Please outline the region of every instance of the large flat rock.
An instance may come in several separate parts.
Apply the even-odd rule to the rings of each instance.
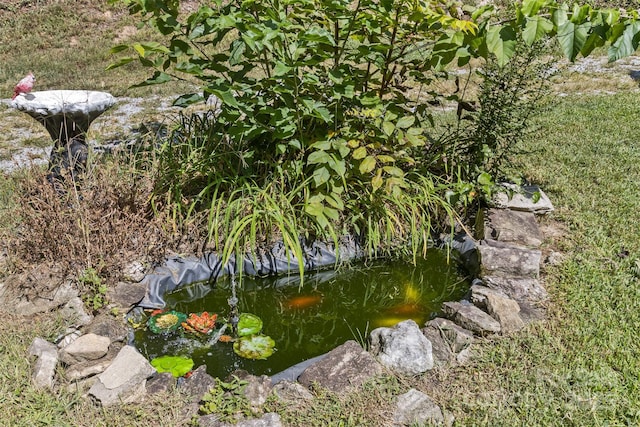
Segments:
[[[501,328],[500,323],[489,315],[474,305],[468,302],[464,303],[458,302],[445,302],[442,307],[443,311],[448,318],[454,321],[458,325],[479,335],[486,335],[500,332]]]
[[[103,373],[98,376],[98,380],[90,389],[88,394],[92,396],[105,407],[120,403],[128,403],[136,401],[142,397],[146,392],[145,386],[147,378],[154,374],[156,371],[145,358],[132,347],[127,345],[122,348],[112,363]]]
[[[520,187],[509,184],[503,184],[504,191],[496,193],[492,200],[492,204],[498,208],[506,208],[514,210],[531,212],[537,214],[546,214],[552,212],[554,208],[549,198],[538,186],[532,185],[524,186]]]
[[[518,331],[524,327],[524,323],[520,315],[520,307],[517,301],[510,298],[498,291],[484,286],[474,285],[471,289],[471,301],[480,308],[487,311],[490,315],[500,323],[502,333],[508,333]]]
[[[488,287],[502,292],[511,298],[516,300],[521,303],[524,302],[539,302],[547,299],[548,293],[537,278],[505,277],[490,275],[482,277],[482,282]]]
[[[482,240],[478,246],[480,262],[480,277],[488,276],[511,277],[537,279],[539,276],[541,256],[541,251],[536,249],[530,249],[506,243],[488,240]]]
[[[484,229],[481,234],[484,238],[523,246],[533,248],[537,248],[542,244],[543,238],[535,214],[529,212],[515,211],[508,209],[487,209],[484,214]]]
[[[300,383],[308,387],[315,383],[336,393],[344,393],[358,387],[368,380],[384,372],[382,365],[379,364],[372,355],[363,349],[357,342],[351,340],[346,342],[342,345],[329,352],[323,359],[307,368],[298,379]]]

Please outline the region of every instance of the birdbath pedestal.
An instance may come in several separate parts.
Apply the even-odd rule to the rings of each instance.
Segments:
[[[54,142],[49,161],[49,180],[62,180],[62,168],[70,173],[73,179],[85,170],[87,161],[88,147],[86,140],[86,134],[91,123],[105,111],[115,104],[115,98],[109,93],[96,91],[76,90],[53,90],[49,91],[39,91],[18,95],[12,102],[12,107],[24,112],[43,124]]]

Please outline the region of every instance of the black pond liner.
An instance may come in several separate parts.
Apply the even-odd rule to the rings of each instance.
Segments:
[[[156,268],[141,281],[147,287],[147,295],[129,312],[130,316],[145,309],[163,309],[166,305],[163,295],[189,284],[187,300],[191,301],[204,297],[211,289],[211,284],[222,278],[239,274],[240,268],[236,259],[231,259],[226,265],[222,265],[222,259],[218,254],[213,253],[200,257],[175,257],[168,259],[164,265]],[[255,277],[277,276],[275,287],[299,285],[298,262],[294,255],[288,256],[284,244],[280,242],[256,255],[245,255],[242,261],[242,275]],[[340,240],[337,252],[333,243],[315,242],[309,245],[303,245],[304,255],[304,271],[329,276],[338,274],[333,268],[341,263],[365,259],[365,252],[353,237],[345,237]],[[453,237],[447,236],[434,245],[441,248],[449,247],[458,253],[459,262],[472,278],[478,277],[479,263],[475,240],[466,234],[459,234]],[[321,355],[297,364],[273,376],[272,382],[295,379],[307,366],[323,357]],[[132,333],[129,341],[133,341]]]

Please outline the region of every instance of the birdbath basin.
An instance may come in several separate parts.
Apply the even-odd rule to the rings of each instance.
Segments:
[[[105,111],[115,104],[115,98],[109,93],[97,91],[77,90],[53,90],[49,91],[37,91],[19,95],[12,101],[11,106],[31,116],[45,127],[54,142],[54,146],[51,153],[49,166],[50,172],[49,179],[61,179],[62,169],[66,169],[74,177],[85,169],[88,149],[86,141],[86,134],[91,123]]]

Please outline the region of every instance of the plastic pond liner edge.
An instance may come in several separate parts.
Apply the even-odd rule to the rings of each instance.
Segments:
[[[291,281],[291,273],[294,272],[297,280],[298,260],[292,255],[288,255],[283,242],[278,242],[269,249],[256,254],[244,254],[241,269],[237,259],[230,259],[226,265],[222,265],[222,259],[218,254],[212,253],[199,257],[173,257],[168,259],[163,266],[156,267],[152,273],[146,275],[140,283],[145,284],[147,289],[146,295],[132,310],[165,308],[164,295],[184,285],[201,282],[210,283],[227,276],[236,276],[241,270],[243,275],[256,277],[265,276],[283,276],[281,280],[285,284]],[[365,258],[365,252],[354,237],[348,236],[341,239],[337,252],[332,243],[318,242],[303,246],[304,252],[304,272],[312,272],[330,268],[341,263]],[[462,233],[435,243],[435,247],[449,247],[459,253],[461,265],[469,272],[472,279],[476,277],[479,266],[475,240],[467,234]]]

